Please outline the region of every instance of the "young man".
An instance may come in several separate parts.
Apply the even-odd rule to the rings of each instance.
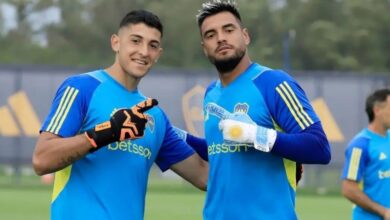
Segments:
[[[345,153],[346,161],[343,171],[342,193],[348,199],[356,205],[353,210],[352,219],[357,220],[390,220],[390,158],[390,134],[389,130],[390,126],[390,89],[382,89],[376,91],[366,99],[366,111],[369,121],[368,127],[364,129],[356,135],[348,145]]]
[[[58,90],[49,114],[43,125],[33,156],[33,166],[38,175],[56,172],[51,207],[51,219],[126,219],[143,220],[145,196],[149,171],[154,161],[163,171],[171,169],[200,189],[205,190],[209,166],[185,143],[177,136],[164,112],[159,107],[152,107],[157,104],[157,100],[147,99],[137,89],[138,83],[157,60],[162,51],[161,44],[163,28],[158,17],[150,12],[141,10],[128,13],[122,20],[117,34],[111,36],[111,45],[115,55],[115,62],[109,68],[73,76],[65,80]]]
[[[204,100],[205,124],[205,134],[208,146],[208,155],[210,170],[207,195],[203,216],[205,220],[223,220],[238,219],[242,220],[271,219],[286,220],[297,219],[295,211],[295,197],[296,183],[295,179],[296,163],[321,164],[327,164],[330,160],[330,147],[320,122],[304,92],[295,80],[285,72],[271,69],[251,61],[247,49],[250,39],[247,29],[243,27],[240,15],[234,3],[218,1],[203,4],[197,16],[203,50],[205,54],[218,71],[220,79],[211,84],[206,91]]]

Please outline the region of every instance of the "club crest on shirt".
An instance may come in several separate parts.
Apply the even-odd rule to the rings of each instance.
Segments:
[[[148,120],[147,125],[149,128],[152,134],[154,132],[155,122],[154,117],[148,114],[145,114],[147,119]]]
[[[246,103],[237,103],[234,108],[234,112],[238,112],[247,114],[249,109],[249,105]]]

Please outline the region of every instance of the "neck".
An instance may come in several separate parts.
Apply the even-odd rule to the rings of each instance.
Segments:
[[[382,123],[376,122],[375,120],[369,124],[368,127],[369,130],[382,136],[386,136],[387,134],[387,130],[389,129],[381,124]]]
[[[105,71],[119,83],[124,86],[127,90],[132,91],[136,89],[137,89],[138,83],[140,82],[140,78],[136,78],[125,72],[125,71],[119,64],[115,63],[113,65],[105,69]]]
[[[249,56],[246,53],[239,63],[232,71],[224,73],[219,73],[219,77],[223,86],[227,86],[229,84],[233,81],[246,70],[251,63]]]

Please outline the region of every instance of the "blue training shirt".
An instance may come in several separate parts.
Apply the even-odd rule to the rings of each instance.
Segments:
[[[224,143],[222,133],[218,127],[220,119],[206,110],[209,103],[215,103],[230,112],[245,112],[259,125],[289,133],[298,133],[319,121],[304,92],[293,78],[284,72],[273,70],[253,62],[246,70],[227,86],[223,87],[220,81],[213,83],[206,91],[204,104],[205,118],[205,134],[208,146],[208,153],[210,169],[206,200],[203,216],[205,220],[262,220],[267,219],[288,220],[297,219],[295,211],[295,196],[296,184],[295,175],[296,163],[271,153],[266,153],[256,150],[252,146],[244,144],[229,145]]]
[[[164,112],[158,107],[154,107],[146,112],[148,119],[144,137],[136,140],[127,140],[110,144],[93,153],[88,154],[62,170],[56,172],[51,207],[51,219],[55,220],[60,219],[68,220],[103,219],[121,219],[142,220],[144,216],[144,204],[149,172],[154,161],[164,171],[174,164],[185,159],[195,152],[177,136]],[[43,125],[41,131],[47,131],[62,137],[70,137],[82,133],[98,124],[108,120],[115,111],[122,108],[129,108],[147,98],[138,91],[129,91],[103,70],[96,71],[70,77],[59,88],[53,102],[50,112]]]
[[[390,159],[386,157],[390,156],[390,133],[388,130],[386,138],[365,128],[352,139],[345,152],[345,156],[346,160],[342,175],[342,178],[359,182],[364,193],[373,201],[380,204],[386,208],[390,208]],[[354,220],[379,220],[383,218],[373,213],[366,211],[359,206],[354,206],[352,215]]]

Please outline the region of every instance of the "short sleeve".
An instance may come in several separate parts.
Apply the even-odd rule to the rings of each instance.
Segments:
[[[78,134],[84,120],[84,118],[88,109],[89,102],[92,96],[94,90],[100,82],[86,74],[83,74],[70,77],[63,82],[58,89],[55,95],[50,111],[43,124],[40,132],[46,131],[63,137],[70,137]]]
[[[348,146],[345,152],[345,163],[342,174],[342,179],[347,179],[352,180],[358,182],[360,182],[365,171],[365,165],[368,158],[368,154],[367,150],[369,143],[369,139],[367,138],[361,137],[353,140],[351,142]]]
[[[173,165],[187,158],[195,153],[193,149],[177,135],[169,121],[165,116],[166,122],[166,127],[163,141],[159,152],[155,161],[156,163],[162,171],[166,171],[168,169]]]

